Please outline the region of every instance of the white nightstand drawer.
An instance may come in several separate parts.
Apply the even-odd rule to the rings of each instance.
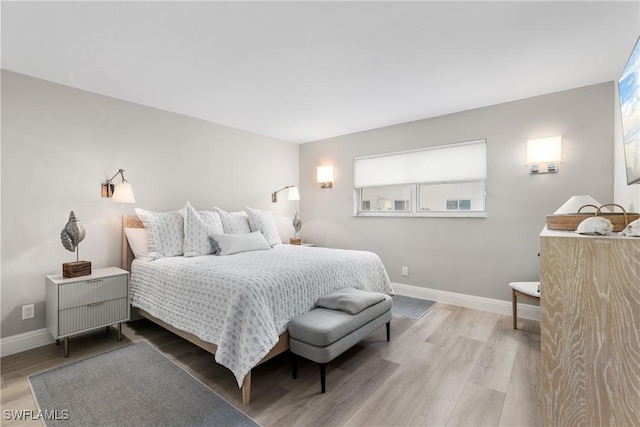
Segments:
[[[128,301],[127,297],[105,301],[90,303],[85,305],[66,309],[59,312],[59,324],[58,335],[62,336],[105,325],[112,324],[127,320],[129,313]]]
[[[69,308],[85,306],[89,304],[121,298],[126,298],[128,290],[128,275],[121,275],[119,276],[107,277],[92,279],[70,283],[59,285],[58,289],[59,295],[59,310],[69,309]]]

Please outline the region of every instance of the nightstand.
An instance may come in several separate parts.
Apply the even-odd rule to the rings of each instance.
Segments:
[[[65,278],[60,274],[46,276],[46,316],[47,328],[56,340],[64,338],[64,358],[69,356],[69,337],[78,334],[118,323],[118,341],[121,341],[121,326],[122,322],[129,320],[130,313],[129,304],[129,272],[115,267],[108,268],[94,269],[91,275],[72,278]]]

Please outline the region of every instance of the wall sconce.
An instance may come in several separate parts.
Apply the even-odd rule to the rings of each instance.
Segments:
[[[558,173],[558,165],[561,161],[561,136],[541,138],[527,140],[527,163],[530,168],[530,174],[549,173]]]
[[[295,186],[291,185],[283,188],[272,193],[272,203],[277,203],[278,201],[277,197],[277,193],[286,189],[289,189],[288,198],[288,200],[294,201],[296,200],[300,200],[299,192],[297,188]]]
[[[321,188],[332,188],[333,176],[333,165],[327,166],[321,166],[317,167],[317,183],[322,183]]]
[[[135,203],[135,198],[131,186],[124,177],[124,169],[119,169],[114,175],[114,176],[107,180],[106,183],[102,183],[102,197],[111,198],[113,202],[120,203]],[[122,182],[114,186],[112,180],[120,173]]]

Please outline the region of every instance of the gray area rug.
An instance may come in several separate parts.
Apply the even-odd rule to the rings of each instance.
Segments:
[[[259,425],[198,380],[176,365],[147,342],[138,343],[28,377],[31,388],[40,411],[55,419],[45,421],[47,426],[252,426]]]
[[[398,316],[415,319],[419,319],[432,307],[435,302],[433,301],[416,298],[400,295],[395,295],[393,298],[392,314]]]

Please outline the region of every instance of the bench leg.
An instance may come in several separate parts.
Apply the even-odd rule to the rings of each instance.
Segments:
[[[387,340],[389,343],[390,339],[390,322],[387,322],[386,325],[386,330]]]
[[[321,392],[325,394],[326,386],[326,368],[327,364],[325,363],[319,363],[321,383]]]
[[[297,379],[297,359],[296,355],[292,353],[292,373],[293,379]]]

